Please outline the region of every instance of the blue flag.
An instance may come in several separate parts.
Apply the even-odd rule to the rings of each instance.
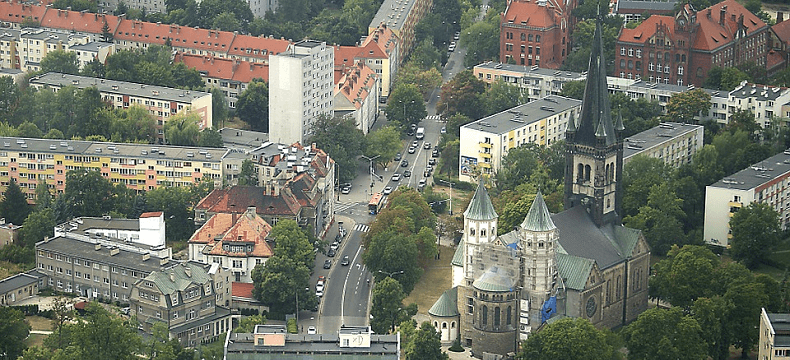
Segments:
[[[542,307],[542,313],[541,315],[542,319],[542,323],[545,323],[551,316],[557,312],[557,303],[556,296],[552,296],[546,301],[544,303]]]

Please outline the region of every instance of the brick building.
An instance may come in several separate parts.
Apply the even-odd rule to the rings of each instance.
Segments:
[[[500,17],[500,61],[504,63],[512,63],[529,66],[536,65],[543,68],[558,69],[571,49],[571,33],[572,27],[571,10],[576,7],[577,1],[573,0],[567,3],[551,0],[526,1],[520,0],[514,0],[509,2],[504,13]]]
[[[702,86],[709,71],[713,66],[726,67],[733,67],[752,61],[759,67],[766,68],[769,48],[770,27],[734,0],[727,0],[699,11],[687,4],[673,17],[657,15],[652,16],[634,29],[622,28],[616,43],[614,76],[624,78],[669,84]]]

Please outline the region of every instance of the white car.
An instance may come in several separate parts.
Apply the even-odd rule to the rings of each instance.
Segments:
[[[392,190],[393,190],[391,186],[388,186],[384,188],[383,193],[384,195],[388,195],[391,194]]]
[[[309,326],[308,329],[307,334],[311,335],[316,334],[316,330],[315,326]]]
[[[401,175],[402,174],[396,173],[392,175],[391,180],[396,182],[399,181],[400,181]]]
[[[411,147],[417,148],[419,145],[418,141],[413,141],[411,145]]]
[[[324,284],[322,283],[317,283],[316,286],[316,290],[319,291],[323,291],[324,289]]]
[[[448,50],[449,52],[453,52],[455,50],[456,46],[455,42],[453,42],[449,45]]]
[[[337,251],[335,250],[337,250],[339,246],[338,242],[334,242],[330,245],[330,249],[333,250]]]
[[[441,129],[441,134],[445,134],[446,132],[446,128],[444,125]]]
[[[316,290],[316,296],[318,297],[322,297],[324,293],[323,290]]]

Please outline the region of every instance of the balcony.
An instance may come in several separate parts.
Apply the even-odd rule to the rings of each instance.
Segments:
[[[490,152],[486,152],[480,151],[479,154],[481,157],[488,158],[490,159],[492,155],[491,154]]]
[[[491,148],[492,146],[492,144],[491,143],[483,142],[479,142],[480,146],[484,148]]]

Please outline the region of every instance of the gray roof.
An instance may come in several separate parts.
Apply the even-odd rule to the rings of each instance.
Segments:
[[[144,159],[148,161],[157,159],[178,160],[197,162],[219,162],[230,150],[222,148],[186,147],[179,146],[161,145],[133,144],[91,141],[61,140],[39,139],[12,137],[0,137],[0,151],[12,151],[23,152],[27,151],[41,153],[62,154],[92,156],[104,156],[131,159]]]
[[[737,99],[752,98],[756,98],[758,101],[775,100],[787,92],[787,88],[775,87],[771,87],[763,85],[750,84],[746,84],[739,87],[729,93],[729,95]]]
[[[606,61],[604,56],[601,23],[599,19],[596,24],[589,64],[582,107],[573,143],[591,146],[596,146],[599,137],[605,139],[605,145],[609,146],[617,142],[614,126],[612,121],[607,82]]]
[[[434,316],[441,317],[452,317],[460,315],[457,309],[457,286],[445,291],[428,311],[429,314]]]
[[[148,260],[143,260],[143,252],[137,252],[128,250],[120,246],[118,254],[110,255],[110,247],[106,246],[101,246],[100,250],[96,250],[96,244],[80,239],[80,235],[66,234],[36,243],[36,250],[43,250],[58,253],[75,258],[79,258],[107,264],[120,266],[126,268],[148,273],[159,270],[164,265],[160,265],[160,259],[152,254]],[[166,262],[164,266],[169,265]]]
[[[494,209],[486,189],[482,181],[480,181],[476,190],[464,214],[465,218],[473,220],[492,220],[497,218],[498,216]]]
[[[111,43],[92,41],[85,44],[78,44],[70,46],[70,51],[81,51],[98,52],[100,49],[111,46],[113,45]]]
[[[516,286],[509,277],[499,271],[498,267],[494,266],[487,270],[473,283],[473,287],[479,290],[493,292],[505,292],[514,291]]]
[[[463,250],[464,242],[465,241],[461,240],[458,245],[455,252],[451,262],[451,265],[456,266],[463,266]]]
[[[634,135],[625,139],[623,154],[623,158],[626,159],[665,142],[669,142],[678,137],[703,128],[703,125],[698,125],[679,123],[665,123]],[[699,139],[701,144],[703,139]]]
[[[365,360],[369,359],[386,360],[398,360],[400,345],[399,334],[385,335],[370,334],[370,347],[340,347],[339,334],[318,334],[314,335],[296,334],[285,334],[286,340],[285,346],[254,346],[254,333],[231,333],[227,346],[226,360],[266,360],[309,359],[313,360],[336,359]]]
[[[70,221],[69,224],[77,224],[77,228],[70,230],[80,233],[86,230],[93,229],[105,229],[138,231],[140,231],[139,223],[139,219],[122,219],[107,217],[109,218],[89,217],[82,217]]]
[[[612,224],[605,224],[601,228],[597,227],[583,206],[578,206],[554,215],[552,219],[560,231],[560,242],[567,254],[594,260],[602,270],[623,261],[626,257],[621,251],[615,240],[616,234]]]
[[[30,275],[26,273],[20,273],[10,277],[0,280],[0,294],[8,293],[20,288],[35,284],[38,282],[38,278],[36,276]]]
[[[106,93],[146,98],[183,103],[190,103],[196,99],[211,95],[210,93],[199,91],[184,90],[173,88],[135,83],[74,75],[50,72],[42,75],[36,76],[30,79],[30,84],[35,84],[64,87],[67,86],[74,86],[80,89],[91,87],[96,87],[100,93]]]
[[[475,66],[476,68],[497,69],[514,72],[519,72],[523,74],[522,77],[539,79],[545,77],[550,77],[554,79],[567,81],[580,80],[584,80],[587,75],[578,72],[562,71],[552,69],[542,68],[536,66],[514,65],[516,64],[498,63],[489,61]]]
[[[544,232],[556,229],[555,225],[551,219],[551,215],[543,198],[542,194],[539,190],[531,206],[529,211],[521,225],[522,228],[529,231],[533,231]]]
[[[741,190],[750,190],[767,183],[778,177],[790,172],[790,149],[757,163],[730,176],[722,179],[710,186],[712,187],[736,189]]]
[[[651,82],[643,80],[638,80],[628,86],[628,90],[644,89],[659,90],[667,92],[675,93],[679,93],[689,91],[694,89],[694,87],[675,85],[677,84],[668,84],[656,82]]]
[[[467,124],[461,127],[502,135],[517,129],[563,112],[581,105],[581,101],[556,95],[550,95],[543,98],[532,101]]]
[[[253,131],[228,128],[223,128],[219,130],[222,137],[225,147],[239,147],[251,150],[259,147],[265,143],[267,143],[269,139],[269,135],[266,133]]]
[[[384,0],[371,22],[369,28],[377,28],[381,23],[385,23],[389,28],[397,32],[401,31],[406,20],[417,2],[417,0]]]
[[[645,1],[623,0],[618,0],[617,5],[618,10],[634,9],[643,10],[666,11],[673,11],[676,3],[675,1]]]
[[[138,281],[148,281],[153,282],[160,291],[166,295],[171,295],[177,292],[182,291],[193,286],[201,286],[207,283],[211,280],[206,270],[203,266],[193,263],[183,263],[179,265],[162,271],[155,271],[150,273],[145,278]],[[187,274],[187,269],[191,270],[191,274]]]
[[[784,314],[774,313],[766,313],[767,316],[775,333],[774,342],[774,346],[779,347],[790,347],[790,314],[782,313]]]

